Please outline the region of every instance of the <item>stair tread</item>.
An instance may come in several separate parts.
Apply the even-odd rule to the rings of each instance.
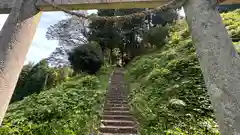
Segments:
[[[117,98],[113,99],[109,98],[111,99],[107,99],[107,101],[117,101],[128,102],[127,99],[115,99]]]
[[[101,125],[100,128],[107,128],[120,129],[135,129],[135,127],[133,126],[105,126]]]
[[[131,117],[133,116],[125,115],[102,115],[104,116],[117,117]]]
[[[101,126],[103,127],[99,127],[101,128],[99,129],[101,133],[137,133],[137,129],[135,127],[131,126],[132,127],[124,126]]]
[[[130,121],[122,120],[101,120],[101,122],[121,122],[132,123],[136,123],[134,121]]]
[[[111,110],[109,111],[103,111],[106,112],[122,112],[129,113],[127,112],[131,113],[130,112],[129,110],[125,111],[121,110]]]
[[[106,107],[105,106],[104,111],[129,111],[131,109],[127,107],[121,107],[117,108],[111,107]]]
[[[105,126],[134,126],[134,128],[137,124],[133,121],[118,121],[114,120],[116,121],[101,121],[101,124]]]
[[[136,135],[138,134],[133,134],[129,133],[131,134],[127,133],[101,133],[98,135]]]
[[[107,102],[104,104],[115,105],[130,105],[127,103],[113,103],[109,102],[111,103]]]
[[[106,115],[131,115],[133,114],[129,111],[104,111],[103,114]]]
[[[134,118],[130,110],[129,99],[129,90],[127,90],[125,86],[126,84],[123,77],[124,73],[120,70],[115,70],[112,75],[108,92],[106,95],[103,111],[101,122],[101,124],[99,128],[99,131],[100,135],[137,135],[137,123]]]
[[[104,108],[107,107],[129,107],[129,105],[127,104],[112,104],[109,103],[105,104]]]
[[[118,108],[117,109],[119,108],[123,109],[121,108],[126,108],[130,109],[130,107],[110,107],[114,109]]]

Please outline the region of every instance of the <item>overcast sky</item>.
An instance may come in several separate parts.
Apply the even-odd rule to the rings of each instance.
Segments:
[[[48,57],[55,49],[58,43],[57,41],[49,40],[46,39],[45,36],[46,31],[49,26],[55,24],[59,21],[67,17],[65,15],[63,12],[43,12],[41,19],[34,37],[33,41],[26,58],[25,64],[31,61],[37,63],[35,62],[39,62],[42,59]],[[0,17],[0,30],[1,30],[8,16],[7,14],[1,14]],[[89,14],[98,12],[95,10],[88,10],[88,12]],[[183,9],[180,13],[182,15],[184,15]]]

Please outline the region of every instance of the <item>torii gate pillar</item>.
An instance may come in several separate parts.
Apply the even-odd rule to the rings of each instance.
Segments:
[[[193,41],[196,47],[197,54],[203,74],[206,86],[212,102],[213,108],[215,112],[217,121],[222,135],[240,135],[240,70],[240,61],[239,56],[236,51],[222,21],[221,17],[219,13],[215,8],[213,2],[215,0],[188,0],[184,7],[185,12],[187,21],[190,29]]]
[[[25,58],[34,35],[38,24],[40,20],[41,13],[39,13],[34,5],[34,0],[16,0],[15,5],[12,9],[0,33],[0,126],[7,109],[14,90],[16,84],[20,73],[24,63]]]

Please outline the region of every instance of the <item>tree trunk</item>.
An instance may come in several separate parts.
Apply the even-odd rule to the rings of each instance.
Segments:
[[[31,43],[38,23],[40,19],[40,15],[34,5],[36,0],[16,0],[15,5],[12,9],[7,20],[2,29],[0,33],[0,126],[1,124],[7,109],[15,87],[20,73],[23,66],[26,54]]]
[[[113,59],[113,49],[111,47],[109,50],[109,64],[112,65],[114,64]]]
[[[240,92],[240,63],[239,56],[236,51],[221,19],[220,15],[214,6],[215,1],[211,0],[188,0],[184,7],[188,24],[192,35],[193,40],[196,46],[197,56],[199,60],[200,64],[204,77],[205,83],[209,93],[216,116],[217,121],[222,135],[239,135],[240,133]]]
[[[47,89],[48,81],[49,73],[47,73],[45,77],[44,84],[44,85],[43,89],[46,90]]]
[[[122,49],[121,54],[121,67],[123,67],[124,63],[124,53]]]

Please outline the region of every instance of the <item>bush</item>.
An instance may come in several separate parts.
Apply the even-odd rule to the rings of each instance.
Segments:
[[[222,13],[221,16],[223,17],[224,23],[229,34],[233,41],[234,42],[240,42],[240,20],[239,22],[240,14],[240,9],[238,9],[232,12]]]
[[[54,88],[40,92],[39,94],[33,94],[25,98],[21,101],[12,103],[9,107],[6,115],[4,119],[3,124],[0,129],[0,135],[87,135],[93,132],[97,132],[96,130],[100,123],[100,114],[102,111],[102,107],[104,102],[106,91],[108,76],[109,73],[101,74],[101,76],[80,75],[70,78],[68,82],[65,82],[60,85],[58,85]]]
[[[159,26],[154,27],[149,30],[146,34],[144,38],[144,42],[149,43],[152,45],[153,45],[158,48],[164,47],[163,46],[165,43],[167,37],[169,33],[168,31],[168,27],[167,26],[163,27],[159,25]]]
[[[161,50],[156,53],[143,56],[139,59],[133,61],[128,67],[127,77],[129,77],[130,85],[132,90],[131,95],[132,106],[141,128],[140,131],[142,135],[162,135],[160,134],[175,135],[197,134],[204,135],[206,134],[211,135],[220,135],[218,128],[207,92],[198,60],[196,56],[194,45],[192,41],[185,21],[179,21],[170,27],[168,41]],[[237,48],[239,51],[239,45],[240,29],[239,24],[240,10],[234,10],[236,11],[221,14],[227,29]]]
[[[103,56],[102,51],[99,45],[95,43],[91,42],[92,43],[84,44],[82,45],[73,49],[72,52],[69,53],[69,60],[75,72],[79,73],[84,72],[91,74],[95,74],[101,67],[103,63]]]
[[[188,32],[185,28],[185,22],[181,21],[171,27],[169,41],[163,48],[156,53],[143,56],[139,59],[132,62],[128,67],[127,77],[129,77],[131,82],[130,86],[132,90],[131,95],[131,101],[134,113],[137,118],[141,128],[140,130],[140,134],[147,135],[159,135],[166,134],[170,135],[191,134],[199,133],[200,134],[217,135],[219,132],[213,115],[213,111],[210,104],[210,99],[208,97],[200,67],[197,59],[195,55],[195,49],[191,40]]]
[[[19,77],[14,93],[12,97],[11,102],[13,102],[21,100],[25,97],[34,93],[38,93],[45,89],[48,89],[53,87],[65,81],[67,81],[68,78],[72,76],[72,69],[68,67],[56,68],[49,67],[47,62],[46,60],[42,60],[34,66],[30,62],[30,64],[24,66]]]

